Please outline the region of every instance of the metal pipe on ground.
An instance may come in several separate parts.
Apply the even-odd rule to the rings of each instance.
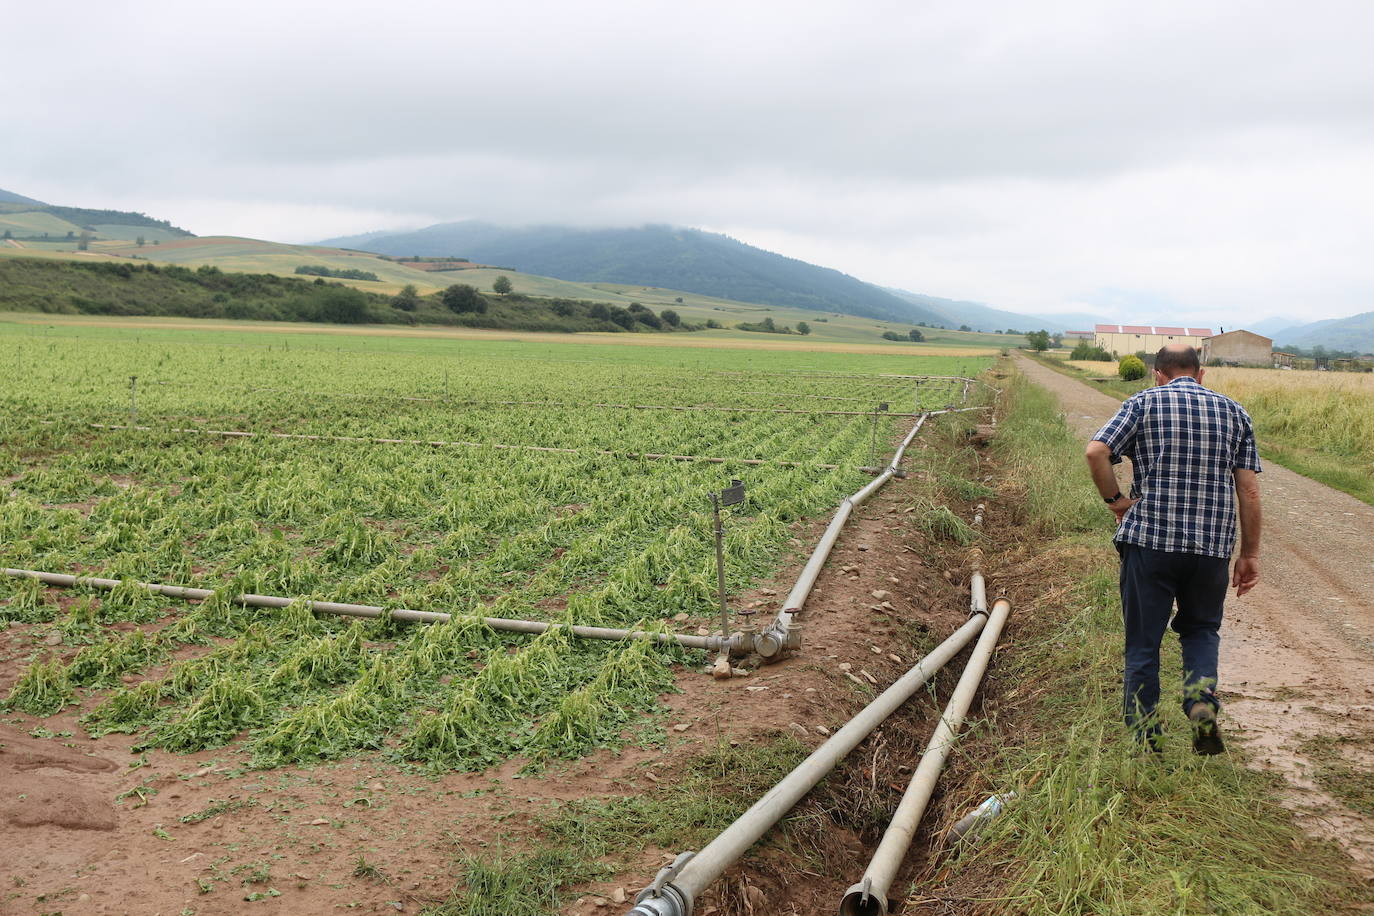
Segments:
[[[1010,601],[1002,596],[994,602],[988,621],[932,736],[908,787],[862,879],[846,892],[839,905],[839,916],[885,916],[889,911],[888,893],[911,843],[938,779],[981,682],[1004,625],[1012,609]]]
[[[981,547],[973,546],[969,552],[968,559],[971,572],[970,577],[970,613],[987,613],[986,588],[982,568],[984,556]],[[976,506],[972,527],[977,533],[981,534],[985,510],[985,504],[981,503]]]
[[[984,628],[988,617],[978,613],[864,708],[699,852],[682,853],[673,864],[662,870],[651,885],[639,894],[629,916],[691,916],[695,899],[881,723],[910,698]]]
[[[946,411],[933,411],[920,416],[896,451],[891,461],[873,481],[842,501],[831,521],[825,530],[772,623],[754,638],[754,650],[765,662],[777,660],[788,650],[799,646],[799,628],[794,619],[802,610],[807,599],[845,524],[855,508],[861,505],[898,472],[906,450],[929,417]]]
[[[551,630],[565,630],[576,637],[609,640],[647,640],[716,652],[739,652],[748,650],[738,640],[719,636],[696,636],[513,619],[475,616],[471,618],[495,630],[536,635]],[[334,602],[305,600],[303,605],[317,613],[373,619],[387,616],[398,621],[433,624],[449,622],[454,616],[444,613]],[[8,576],[34,579],[47,584],[64,587],[88,587],[110,590],[122,584],[122,580],[10,568],[2,568],[0,572]],[[204,600],[215,594],[212,590],[151,583],[135,582],[137,586],[154,594],[183,599]],[[297,600],[283,597],[242,593],[232,599],[235,603],[254,607],[287,608]]]

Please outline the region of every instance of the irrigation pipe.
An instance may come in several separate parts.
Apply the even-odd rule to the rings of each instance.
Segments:
[[[988,618],[978,613],[856,715],[699,852],[683,852],[639,894],[629,916],[691,916],[695,899],[864,739],[929,680],[982,630]]]
[[[922,414],[899,446],[892,460],[874,480],[842,501],[772,623],[754,638],[755,649],[765,662],[778,660],[786,651],[798,648],[800,644],[800,627],[795,621],[795,617],[802,612],[807,599],[844,526],[856,507],[860,506],[897,473],[907,448],[930,416],[950,411],[933,411]]]
[[[813,416],[870,416],[872,411],[815,410],[787,408],[705,405],[657,405],[610,403],[581,403],[538,401],[499,401],[447,401],[459,406],[484,407],[523,406],[558,408],[590,408],[647,410],[790,414]],[[891,417],[914,416],[917,414],[893,412]],[[429,400],[442,401],[442,399],[406,398],[410,400]]]
[[[576,637],[609,640],[645,640],[710,651],[743,651],[742,640],[718,636],[699,636],[489,617],[459,618],[474,619],[495,630],[538,635],[550,630],[565,630]],[[304,606],[317,613],[375,619],[386,617],[400,621],[430,624],[446,623],[455,617],[445,613],[323,601],[303,600]],[[34,579],[49,585],[65,587],[88,587],[111,590],[122,584],[122,580],[9,568],[2,568],[0,572],[7,576]],[[136,586],[151,593],[175,598],[205,600],[216,594],[212,590],[135,581]],[[252,594],[241,594],[230,599],[236,603],[251,607],[287,608],[301,599]]]
[[[839,905],[839,916],[886,916],[889,911],[888,892],[906,854],[944,766],[983,677],[1004,625],[1011,611],[1011,602],[1003,597],[994,602],[988,621],[967,663],[953,694],[938,723],[908,787],[862,879],[846,892]]]
[[[378,444],[403,444],[442,447],[489,448],[501,450],[519,450],[571,454],[587,454],[635,460],[639,459],[722,464],[733,463],[756,466],[762,465],[794,467],[806,467],[823,470],[839,470],[841,465],[767,459],[752,459],[655,453],[625,452],[609,450],[462,441],[362,437],[322,434],[298,434],[173,427],[159,429],[154,427],[91,423],[90,428],[109,430],[157,431],[184,434],[196,434],[234,438],[269,438],[295,440],[333,441]]]

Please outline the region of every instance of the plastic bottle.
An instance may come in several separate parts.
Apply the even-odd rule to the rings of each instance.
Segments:
[[[972,842],[990,822],[1002,812],[1005,804],[1016,797],[1015,791],[1003,794],[990,796],[951,827],[947,835],[948,844],[953,845],[963,841]]]

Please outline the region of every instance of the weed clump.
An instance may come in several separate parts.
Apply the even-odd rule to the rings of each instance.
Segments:
[[[267,712],[267,705],[260,693],[230,674],[224,674],[214,680],[180,718],[154,730],[147,743],[176,751],[194,751],[225,744],[246,728],[261,724]]]
[[[56,658],[46,661],[34,662],[12,688],[5,701],[5,707],[18,709],[35,716],[49,716],[61,711],[68,703],[74,701],[74,693],[66,667]]]

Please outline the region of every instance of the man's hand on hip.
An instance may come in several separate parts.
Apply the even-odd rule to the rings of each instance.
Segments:
[[[1124,496],[1112,503],[1107,504],[1115,516],[1118,525],[1122,522],[1124,516],[1139,500]]]
[[[1245,595],[1258,583],[1260,576],[1259,561],[1257,557],[1240,556],[1235,561],[1232,576],[1232,584],[1235,588],[1237,597]]]

